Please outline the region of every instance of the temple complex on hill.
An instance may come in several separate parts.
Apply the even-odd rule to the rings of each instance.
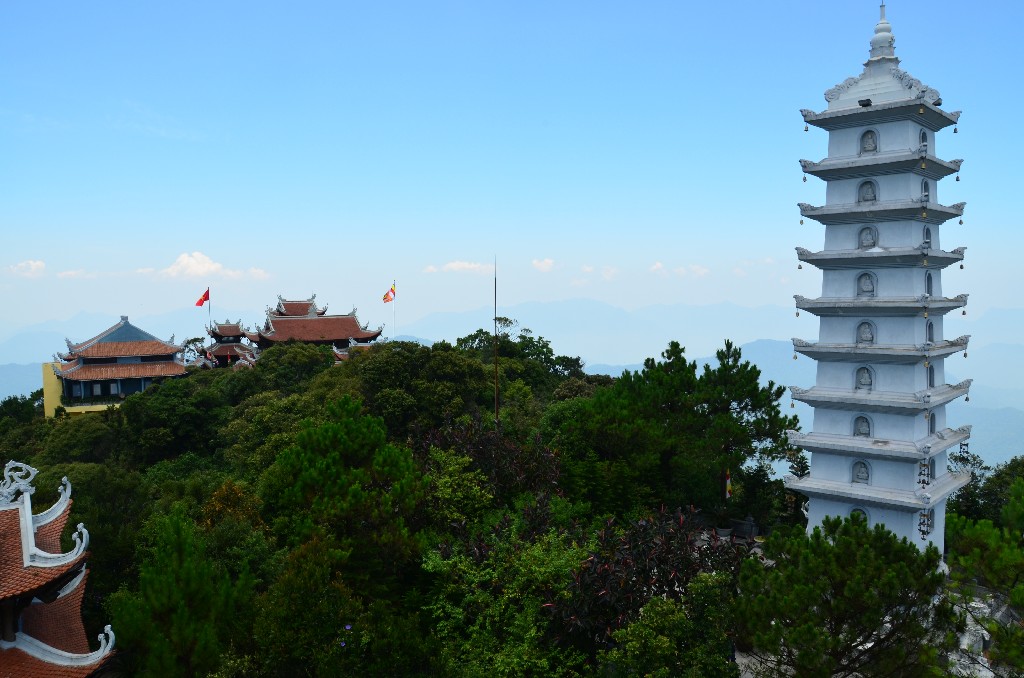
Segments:
[[[359,323],[355,308],[351,313],[342,315],[327,315],[327,307],[320,308],[315,304],[315,294],[307,300],[286,300],[280,297],[276,307],[267,309],[266,318],[263,327],[254,332],[245,332],[246,338],[261,349],[289,341],[302,342],[333,347],[341,358],[350,347],[368,344],[380,337],[383,327],[371,331]]]
[[[0,483],[0,678],[86,677],[99,670],[111,657],[115,638],[109,625],[99,637],[99,648],[91,651],[81,616],[81,608],[87,576],[86,562],[89,533],[80,523],[72,537],[76,545],[65,554],[60,551],[61,536],[67,522],[71,506],[71,486],[67,478],[63,478],[56,503],[41,513],[33,514],[31,496],[35,489],[32,484],[37,469],[10,460],[6,465]]]
[[[824,224],[824,248],[816,253],[797,247],[798,259],[823,271],[822,292],[818,299],[796,296],[796,308],[820,317],[818,342],[793,339],[794,350],[817,361],[817,378],[813,388],[790,387],[794,398],[814,407],[812,431],[790,434],[791,443],[812,453],[809,476],[785,478],[787,487],[809,497],[809,528],[820,525],[824,517],[858,515],[924,547],[931,544],[943,551],[946,498],[969,481],[970,475],[947,472],[947,450],[966,445],[971,426],[949,427],[945,405],[968,394],[971,380],[951,385],[944,382],[944,359],[967,350],[968,336],[945,339],[944,316],[967,305],[967,294],[943,297],[942,270],[963,260],[965,248],[942,250],[941,225],[952,219],[963,223],[964,202],[948,206],[938,203],[938,181],[960,171],[961,160],[943,160],[937,156],[937,131],[956,124],[961,113],[944,111],[939,93],[900,69],[883,3],[863,72],[824,92],[828,108],[822,112],[802,111],[805,124],[828,131],[828,156],[819,162],[800,160],[805,173],[826,181],[825,206],[799,205],[802,217]]]
[[[170,341],[163,341],[131,324],[125,315],[118,323],[87,341],[76,343],[66,340],[68,352],[56,355],[57,361],[43,365],[44,408],[46,417],[53,417],[58,406],[63,406],[71,414],[102,410],[125,396],[142,391],[157,380],[185,375],[186,371],[182,356],[182,347]]]

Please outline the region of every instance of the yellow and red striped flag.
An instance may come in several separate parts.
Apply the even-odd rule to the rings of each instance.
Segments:
[[[394,301],[396,295],[396,291],[395,284],[393,284],[383,297],[383,302],[388,303]]]

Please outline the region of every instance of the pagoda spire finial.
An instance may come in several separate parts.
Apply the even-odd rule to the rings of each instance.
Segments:
[[[895,39],[892,33],[891,25],[886,18],[885,13],[885,2],[883,0],[880,6],[880,18],[874,29],[875,34],[871,40],[870,59],[891,57],[895,57],[894,47]]]

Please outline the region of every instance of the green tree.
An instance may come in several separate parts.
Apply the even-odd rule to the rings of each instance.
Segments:
[[[671,506],[694,504],[709,507],[721,502],[721,478],[726,469],[738,469],[755,458],[779,459],[790,449],[785,431],[796,426],[796,418],[783,416],[777,403],[784,390],[772,383],[761,387],[759,370],[741,357],[740,350],[729,342],[716,354],[717,366],[707,365],[699,375],[696,363],[686,360],[682,346],[672,341],[660,360],[648,359],[640,372],[627,372],[611,387],[597,390],[591,399],[575,399],[557,403],[547,409],[541,429],[543,437],[559,454],[562,461],[562,485],[573,499],[589,501],[599,513],[625,514],[637,507],[664,504]]]
[[[419,552],[420,542],[416,532],[419,508],[425,496],[424,480],[409,450],[387,442],[385,428],[380,418],[361,415],[359,401],[346,398],[328,407],[328,420],[317,426],[310,425],[297,436],[295,444],[281,452],[263,478],[262,496],[277,533],[293,544],[302,543],[321,531],[334,537],[346,555],[344,571],[345,580],[371,596],[401,594],[396,582],[409,575],[411,564]]]
[[[232,640],[249,634],[242,626],[251,618],[245,606],[251,599],[251,582],[244,576],[233,582],[207,560],[205,543],[190,520],[178,514],[157,518],[153,526],[154,541],[141,568],[138,593],[122,589],[111,598],[110,604],[120,647],[135,658],[136,675],[162,678],[200,676],[206,675],[218,667],[222,652]]]
[[[1024,674],[1024,628],[1018,620],[1024,608],[1024,478],[1018,478],[1010,488],[1008,501],[1003,511],[1001,528],[989,520],[974,521],[954,514],[947,517],[948,560],[951,571],[951,585],[963,610],[987,631],[994,641],[989,657],[993,664],[1003,669]],[[971,605],[976,600],[987,603],[983,613],[977,605]]]
[[[915,676],[938,675],[938,652],[948,646],[957,621],[951,602],[942,595],[945,576],[940,572],[941,554],[932,546],[923,552],[905,539],[899,539],[880,524],[870,529],[863,518],[856,515],[848,519],[828,518],[809,535],[802,528],[777,529],[764,545],[764,562],[751,558],[742,567],[737,617],[748,640],[753,642],[753,655],[777,675],[824,676]]]
[[[700,573],[687,585],[682,599],[654,597],[641,609],[638,618],[627,626],[611,634],[616,644],[612,650],[600,652],[600,663],[605,676],[641,676],[655,678],[739,678],[739,668],[732,659],[731,622],[731,577],[721,573]]]

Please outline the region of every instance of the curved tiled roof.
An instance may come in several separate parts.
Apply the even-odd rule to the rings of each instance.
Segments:
[[[35,592],[60,579],[78,566],[86,558],[87,554],[84,550],[75,558],[66,563],[51,567],[25,566],[21,535],[21,508],[15,504],[0,511],[0,600]]]
[[[22,632],[49,646],[61,651],[76,654],[87,654],[91,651],[80,613],[81,605],[84,596],[87,573],[83,568],[82,574],[76,577],[57,598],[51,602],[42,602],[37,599],[23,611],[21,616]]]
[[[53,369],[59,378],[75,381],[84,381],[152,377],[170,377],[184,375],[187,370],[182,363],[168,361],[164,362],[89,365],[85,365],[78,363],[66,363]]]
[[[0,678],[85,678],[94,672],[106,661],[106,657],[93,664],[85,666],[69,666],[52,664],[32,656],[17,648],[4,650],[0,648]]]
[[[274,342],[296,341],[315,342],[343,342],[351,338],[370,341],[377,338],[381,334],[381,330],[372,331],[363,329],[354,315],[341,315],[343,316],[293,317],[280,317],[268,318],[268,326],[256,333],[258,340]]]

